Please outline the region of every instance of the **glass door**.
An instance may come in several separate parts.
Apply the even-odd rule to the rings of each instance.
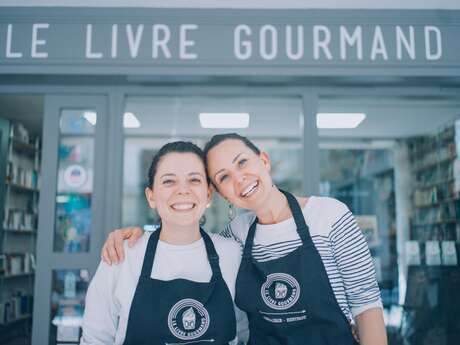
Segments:
[[[75,344],[79,342],[85,294],[91,277],[97,267],[101,245],[104,238],[103,226],[106,156],[106,137],[107,129],[106,98],[102,96],[92,96],[76,95],[70,96],[46,95],[45,102],[42,166],[42,191],[39,204],[40,212],[37,245],[37,275],[35,287],[33,342],[39,344]]]

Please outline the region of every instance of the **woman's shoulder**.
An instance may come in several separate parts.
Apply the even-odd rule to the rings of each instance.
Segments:
[[[331,232],[342,219],[349,218],[351,213],[347,205],[335,198],[318,196],[311,196],[303,210],[306,221],[309,226],[312,233],[324,236],[329,236]]]
[[[214,244],[216,250],[219,256],[221,269],[226,272],[232,275],[236,274],[241,261],[241,247],[238,243],[233,240],[226,238],[216,234],[209,234]]]
[[[148,242],[150,237],[153,233],[154,232],[148,231],[144,231],[143,235],[136,241],[132,247],[129,247],[128,242],[126,239],[123,243],[123,248],[126,255],[127,260],[137,260],[144,257]]]
[[[307,206],[308,205],[310,210],[316,214],[320,214],[324,216],[328,216],[329,215],[333,217],[338,215],[342,216],[345,213],[350,212],[350,211],[346,204],[337,199],[332,197],[316,196],[312,196],[308,198]]]
[[[237,216],[232,220],[230,222],[227,226],[227,229],[231,231],[232,234],[238,238],[245,238],[247,232],[249,228],[256,218],[256,217],[255,213],[249,211],[245,211],[247,212],[242,213]]]
[[[209,234],[210,237],[215,247],[218,254],[231,255],[233,254],[238,255],[240,254],[240,245],[232,239],[223,237],[223,236],[216,234]]]

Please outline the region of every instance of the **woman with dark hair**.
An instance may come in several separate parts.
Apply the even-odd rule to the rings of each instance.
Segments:
[[[133,345],[152,344],[236,344],[236,322],[234,305],[235,281],[240,261],[240,247],[232,241],[216,235],[212,237],[200,228],[199,222],[211,200],[211,191],[206,174],[202,149],[191,143],[179,141],[165,144],[154,157],[148,173],[148,183],[145,193],[149,206],[156,209],[161,219],[161,229],[151,233],[145,233],[139,240],[137,245],[131,248],[125,247],[126,258],[121,265],[111,266],[101,262],[87,292],[81,344],[129,344]]]
[[[356,345],[349,323],[356,322],[361,345],[387,345],[380,294],[370,253],[364,238],[352,214],[346,205],[335,199],[323,197],[296,197],[289,193],[278,189],[273,183],[270,174],[270,158],[246,138],[234,133],[213,136],[204,149],[208,176],[216,190],[231,204],[252,211],[234,218],[221,235],[231,238],[241,245],[243,255],[236,283],[236,305],[248,314],[251,345],[298,345],[303,344],[326,345]],[[109,237],[103,249],[102,257],[108,262],[123,259],[122,243],[127,237],[132,244],[143,232],[138,228],[127,228],[114,231]]]

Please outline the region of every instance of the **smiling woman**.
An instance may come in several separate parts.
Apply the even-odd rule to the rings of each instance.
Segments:
[[[151,234],[146,234],[137,246],[126,250],[127,259],[120,266],[111,266],[101,263],[88,289],[81,344],[144,344],[154,339],[160,343],[177,343],[181,341],[200,342],[212,342],[218,345],[234,344],[236,340],[236,320],[233,302],[236,276],[239,264],[239,247],[233,242],[218,236],[209,237],[199,226],[199,221],[211,199],[211,190],[207,180],[202,150],[192,143],[179,141],[164,145],[153,158],[148,173],[148,185],[145,192],[150,207],[157,209],[161,219],[161,229]]]

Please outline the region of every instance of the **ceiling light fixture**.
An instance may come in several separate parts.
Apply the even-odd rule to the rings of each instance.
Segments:
[[[97,116],[96,112],[92,111],[84,111],[83,116],[91,125],[95,126],[97,122]]]
[[[317,127],[321,129],[352,129],[357,127],[363,122],[366,117],[366,113],[317,113]]]
[[[136,116],[131,112],[126,112],[124,113],[123,124],[124,128],[138,128],[141,126],[140,122]]]
[[[250,116],[249,113],[200,113],[199,116],[201,127],[206,128],[247,128],[249,125],[249,120]]]

